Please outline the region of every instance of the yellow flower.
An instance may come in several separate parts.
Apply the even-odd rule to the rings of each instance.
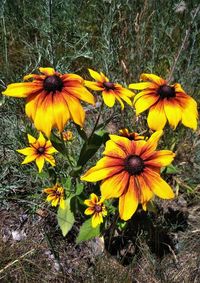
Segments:
[[[138,90],[142,90],[134,97],[134,102],[136,110],[136,115],[138,115],[149,108],[149,113],[147,118],[148,126],[153,130],[158,130],[163,129],[167,121],[167,120],[172,128],[175,129],[180,121],[187,127],[189,127],[195,130],[197,127],[197,119],[198,115],[197,108],[197,104],[195,100],[191,97],[185,93],[180,84],[176,83],[172,85],[169,85],[166,80],[153,74],[142,74],[140,79],[146,81],[144,82],[130,84],[129,88]]]
[[[70,131],[64,131],[63,133],[62,131],[63,140],[66,141],[72,141],[73,139],[73,133]]]
[[[60,207],[64,209],[65,207],[65,203],[64,199],[65,195],[63,187],[56,183],[52,188],[46,188],[42,191],[47,194],[48,194],[47,198],[45,199],[49,202],[51,202],[51,205],[57,207],[55,206],[60,205]]]
[[[53,166],[55,166],[55,159],[50,155],[52,154],[57,152],[57,151],[52,145],[50,141],[45,139],[41,132],[40,131],[39,137],[37,140],[32,136],[29,133],[28,135],[29,147],[22,149],[16,151],[22,154],[27,156],[26,157],[22,163],[22,164],[26,164],[30,162],[35,161],[38,168],[39,172],[41,172],[44,165],[44,161],[46,160],[48,162]]]
[[[26,105],[25,110],[28,117],[32,119],[36,128],[44,133],[49,137],[53,127],[58,128],[59,132],[62,132],[67,121],[71,118],[74,122],[82,127],[85,119],[85,113],[81,105],[80,100],[85,101],[94,105],[94,97],[84,86],[84,81],[80,76],[73,74],[61,74],[57,72],[52,68],[39,68],[41,75],[31,74],[24,77],[24,80],[33,79],[29,82],[15,83],[8,85],[7,89],[3,93],[4,95],[18,97],[26,98]]]
[[[88,69],[91,76],[93,78],[97,81],[96,82],[92,81],[85,81],[85,86],[93,90],[100,91],[102,91],[102,94],[104,102],[108,107],[113,107],[115,103],[115,99],[116,100],[121,104],[121,108],[124,109],[124,104],[122,100],[123,100],[132,107],[132,103],[130,99],[132,96],[133,98],[134,93],[127,89],[121,86],[120,84],[111,82],[109,80],[103,73],[99,73],[90,69]]]
[[[141,140],[147,140],[147,138],[146,138],[143,136],[142,136],[135,132],[128,132],[130,131],[126,128],[122,128],[124,129],[119,130],[120,136],[122,136],[128,138],[130,140],[136,140],[134,141]]]
[[[90,182],[96,182],[102,180],[100,188],[101,189],[102,199],[119,198],[119,212],[121,219],[126,220],[130,219],[137,209],[139,203],[141,203],[145,211],[146,209],[146,204],[154,195],[154,194],[163,199],[170,199],[174,197],[174,194],[170,186],[161,178],[160,173],[161,167],[169,165],[173,160],[175,155],[172,151],[164,150],[155,151],[159,139],[163,132],[159,131],[153,134],[147,141],[141,140],[136,141],[127,139],[128,138],[115,135],[110,135],[110,140],[106,142],[106,147],[103,153],[104,157],[98,161],[96,165],[87,171],[80,179]]]
[[[88,207],[85,211],[84,213],[87,215],[92,215],[93,213],[92,220],[92,227],[94,227],[94,228],[100,224],[103,223],[103,217],[107,215],[107,212],[105,207],[103,204],[102,200],[99,200],[97,196],[93,193],[90,195],[90,199],[85,200],[84,202]]]

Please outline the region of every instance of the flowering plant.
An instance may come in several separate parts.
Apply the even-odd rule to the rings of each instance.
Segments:
[[[142,82],[129,84],[129,88],[141,91],[136,94],[120,84],[108,79],[104,74],[89,69],[90,74],[95,81],[88,81],[75,74],[62,74],[49,67],[47,68],[39,68],[40,74],[30,74],[24,77],[25,82],[9,84],[3,95],[26,98],[25,112],[39,132],[38,140],[28,132],[28,147],[16,151],[26,156],[22,164],[26,164],[35,161],[40,174],[43,169],[49,172],[52,168],[48,166],[44,167],[44,160],[56,168],[57,162],[66,162],[65,174],[55,170],[54,183],[43,189],[43,193],[48,195],[47,200],[57,211],[57,220],[64,236],[71,230],[78,216],[81,217],[83,223],[78,234],[77,242],[83,241],[102,234],[112,225],[113,217],[116,221],[130,221],[140,205],[144,211],[148,211],[149,204],[157,197],[164,199],[171,199],[175,197],[174,189],[161,177],[161,172],[173,162],[175,155],[171,150],[165,149],[157,150],[158,143],[164,133],[163,129],[168,121],[171,127],[175,130],[180,122],[185,126],[195,130],[197,126],[197,105],[194,99],[184,92],[180,84],[169,85],[167,81],[153,74],[141,74]],[[122,110],[126,106],[131,112],[135,107],[137,115],[149,109],[147,123],[150,129],[145,128],[142,133],[138,133],[137,125],[128,125],[114,134],[110,134],[105,129],[114,116],[104,118],[103,109],[104,105],[117,108],[115,101],[119,102]],[[90,131],[86,130],[85,123],[88,111],[82,106],[81,101],[91,104],[93,114],[97,107],[97,100],[100,100],[99,113]],[[104,148],[102,158],[95,157],[100,148]],[[88,89],[102,93],[102,97],[92,94]],[[72,129],[68,130],[69,121],[73,121]],[[128,127],[134,128],[135,132],[129,132]],[[79,152],[74,151],[78,142]],[[94,158],[99,159],[95,165]],[[51,154],[56,153],[55,158]]]

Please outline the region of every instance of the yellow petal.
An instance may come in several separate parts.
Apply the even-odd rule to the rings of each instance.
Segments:
[[[15,150],[18,152],[24,155],[28,155],[26,156],[31,155],[32,155],[36,153],[36,150],[31,147],[27,147],[27,148]]]
[[[147,185],[153,192],[155,194],[159,197],[163,199],[170,199],[174,198],[174,194],[171,188],[160,176],[157,172],[155,172],[148,168],[145,168],[144,172],[143,173],[144,178]]]
[[[61,93],[57,91],[55,95],[54,93],[53,100],[53,114],[56,128],[57,127],[60,133],[61,132],[62,132],[66,124],[70,118],[70,112],[69,114],[68,104],[67,104],[65,99],[64,98],[64,91]]]
[[[188,96],[186,107],[182,110],[182,122],[185,126],[193,129],[194,130],[198,129],[197,128],[197,119],[198,117],[197,104],[195,100]]]
[[[148,89],[146,88],[155,89],[157,87],[154,83],[148,82],[141,82],[139,83],[134,83],[129,85],[129,88],[139,90]]]
[[[37,140],[40,146],[40,147],[44,147],[46,143],[46,140],[41,132],[40,131],[39,136],[38,140]]]
[[[16,83],[10,84],[8,85],[6,90],[2,92],[5,95],[15,97],[20,97],[24,98],[32,94],[37,93],[43,90],[43,86],[41,82],[25,82],[23,83]]]
[[[146,110],[156,103],[159,99],[159,96],[157,96],[153,94],[147,94],[140,97],[140,98],[136,100],[135,105],[134,105],[136,109],[136,115],[138,115]]]
[[[66,91],[71,94],[77,98],[82,100],[86,102],[94,105],[95,103],[93,95],[84,87],[82,86],[78,87],[68,87],[67,86]]]
[[[55,166],[55,161],[54,157],[45,153],[44,157],[46,161],[47,161],[53,166]]]
[[[96,204],[98,201],[98,199],[97,194],[96,196],[93,192],[90,196],[90,198],[92,202],[92,203]]]
[[[53,96],[50,92],[47,96],[44,91],[44,93],[39,97],[38,102],[36,108],[34,121],[35,127],[40,131],[44,132],[47,137],[49,137],[51,132],[51,130],[55,123],[54,122],[53,100]]]
[[[90,208],[87,208],[84,212],[84,214],[88,215],[92,215],[95,211],[94,208],[88,207]]]
[[[123,109],[124,111],[124,104],[122,100],[119,96],[117,96],[115,97],[118,102],[120,103],[122,111]]]
[[[120,197],[119,200],[119,210],[120,218],[126,221],[130,219],[135,212],[138,206],[138,202],[139,202],[137,189],[134,178],[135,177],[131,176],[129,182],[128,189],[127,187],[127,192]]]
[[[44,165],[44,156],[38,156],[36,159],[36,164],[38,168],[40,174],[40,172],[41,172]]]
[[[123,160],[114,158],[104,157],[97,162],[96,166],[95,166],[91,168],[82,176],[81,175],[81,180],[84,180],[90,182],[95,182],[101,180],[118,173],[123,170]]]
[[[157,151],[150,155],[145,161],[145,165],[148,165],[158,167],[164,167],[170,164],[173,160],[175,156],[175,155],[172,151],[168,150],[160,150],[162,151]]]
[[[126,154],[132,153],[132,144],[130,140],[125,137],[114,135],[109,135],[110,139],[114,142],[120,147],[123,149]]]
[[[29,144],[32,144],[36,142],[36,138],[35,138],[29,134],[28,135],[28,140]]]
[[[166,120],[166,115],[164,110],[163,103],[164,102],[160,101],[154,105],[150,108],[147,120],[149,128],[156,131],[163,129],[166,123],[167,119]]]
[[[33,155],[28,155],[21,164],[25,164],[29,163],[33,161],[37,158],[37,155],[35,154],[31,154]]]
[[[102,94],[104,102],[108,107],[113,107],[113,106],[115,102],[115,96],[113,92],[114,91],[109,90],[111,91],[102,91]]]
[[[91,69],[88,69],[91,76],[93,78],[97,81],[102,82],[104,81],[104,78],[97,72]]]
[[[127,155],[123,149],[112,140],[108,140],[106,143],[105,149],[103,153],[105,155],[112,157],[118,158],[122,158],[122,159],[126,158]]]
[[[103,85],[102,85],[98,82],[93,82],[85,80],[85,86],[93,90],[98,91],[102,91],[104,89]]]
[[[39,70],[39,71],[47,76],[52,76],[56,73],[54,69],[49,67],[47,68],[40,67]]]
[[[92,217],[92,227],[95,228],[96,227],[103,222],[103,218],[101,213],[95,213]]]
[[[152,199],[154,195],[150,187],[147,186],[146,182],[145,182],[143,177],[143,173],[140,174],[142,175],[138,175],[137,178],[138,187],[140,191],[140,202],[142,205],[144,210],[146,211],[146,205],[148,201],[149,203],[150,199]]]
[[[182,117],[182,111],[181,106],[177,103],[175,99],[165,99],[164,103],[164,107],[165,113],[170,125],[171,125],[173,129],[175,129],[180,121]]]
[[[110,177],[104,180],[101,184],[100,188],[103,200],[104,199],[115,198],[119,197],[123,194],[124,190],[126,190],[129,179],[129,174],[125,171]]]
[[[66,203],[63,197],[60,198],[60,203],[59,204],[62,209],[65,209],[66,207]]]
[[[83,127],[84,122],[85,118],[85,113],[82,106],[81,105],[78,99],[72,96],[69,95],[64,97],[67,103],[70,114],[74,122],[82,127]]]
[[[163,85],[167,83],[166,80],[165,80],[158,76],[153,74],[149,74],[143,73],[142,75],[141,73],[140,79],[143,80],[148,80],[153,82],[154,83],[155,83],[160,86],[161,85]]]
[[[52,201],[51,205],[56,207],[57,206],[59,202],[59,198],[57,198],[53,200]]]

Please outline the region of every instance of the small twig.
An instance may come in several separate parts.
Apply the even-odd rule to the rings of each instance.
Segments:
[[[18,262],[22,259],[30,254],[31,254],[36,251],[34,248],[32,249],[21,256],[17,259],[12,262],[11,262],[5,266],[5,267],[0,270],[0,275],[2,273],[7,269],[13,265]]]
[[[192,25],[200,9],[200,4],[196,9],[192,20],[189,25],[188,29],[187,29],[181,45],[180,49],[179,49],[177,54],[176,56],[173,64],[167,81],[168,81],[168,84],[171,80],[178,61],[181,53],[185,46],[185,45],[190,33]]]

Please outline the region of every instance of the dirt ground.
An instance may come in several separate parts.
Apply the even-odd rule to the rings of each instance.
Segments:
[[[189,207],[182,197],[177,201],[172,201],[162,207],[162,212],[165,217],[165,221],[169,220],[174,226],[174,233],[169,232],[170,237],[173,241],[167,244],[166,238],[158,239],[161,234],[154,231],[153,239],[156,238],[158,244],[164,244],[160,241],[166,241],[167,248],[164,253],[158,253],[156,249],[143,240],[142,236],[138,234],[139,244],[139,251],[136,252],[136,247],[131,240],[130,234],[123,248],[119,242],[115,248],[117,252],[113,253],[111,247],[109,251],[104,249],[104,240],[100,238],[84,243],[77,245],[75,243],[76,229],[74,229],[64,238],[63,238],[57,225],[53,213],[43,209],[39,209],[30,215],[29,208],[13,202],[8,209],[1,209],[0,214],[1,222],[0,226],[1,230],[0,238],[0,282],[26,282],[28,283],[37,282],[141,282],[185,282],[189,283],[194,282],[200,282],[200,206],[196,203]],[[114,235],[113,240],[116,246],[117,235]],[[160,245],[161,252],[164,246]]]

